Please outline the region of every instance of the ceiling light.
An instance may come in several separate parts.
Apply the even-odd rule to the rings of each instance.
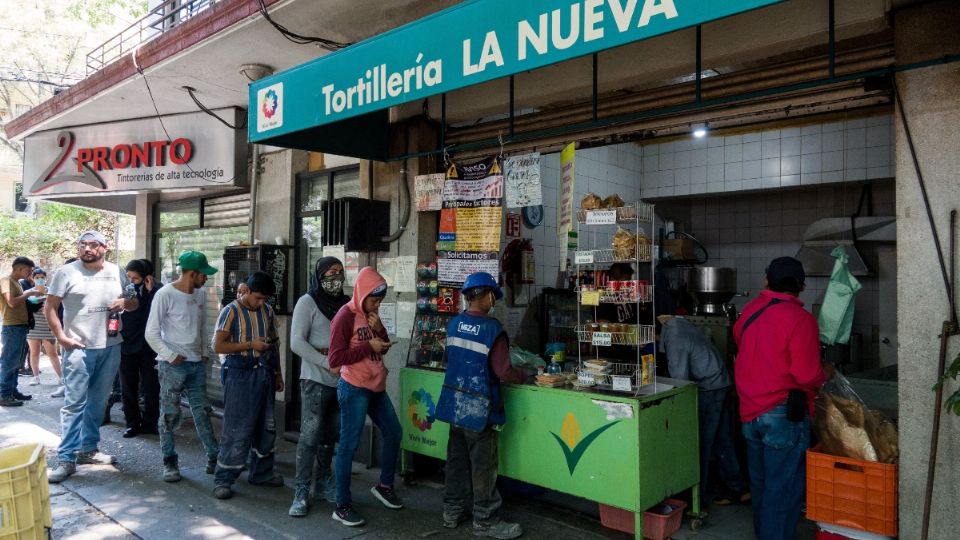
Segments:
[[[706,123],[701,123],[697,124],[691,124],[691,131],[692,135],[696,138],[702,138],[706,136],[708,131],[708,127]]]

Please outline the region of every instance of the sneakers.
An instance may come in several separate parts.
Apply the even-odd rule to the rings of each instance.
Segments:
[[[178,459],[175,455],[164,459],[163,466],[163,475],[162,477],[163,481],[171,483],[180,481],[182,477],[178,467]]]
[[[309,500],[310,492],[309,487],[297,487],[293,501],[287,515],[294,517],[303,517],[308,514],[309,506]]]
[[[378,485],[371,488],[371,493],[386,507],[390,509],[403,509],[403,502],[396,494],[392,486],[386,486]]]
[[[365,519],[357,512],[353,509],[352,505],[345,505],[343,506],[338,506],[332,515],[333,519],[347,526],[354,527],[365,524]]]
[[[336,503],[336,485],[334,476],[332,474],[316,478],[316,492],[314,495],[315,499],[329,502]]]
[[[76,463],[70,462],[60,461],[55,469],[51,470],[48,474],[48,482],[56,484],[61,482],[76,472]]]
[[[213,493],[214,497],[221,500],[224,500],[232,498],[233,492],[230,486],[223,485],[219,485],[214,488]]]
[[[65,386],[61,385],[52,393],[50,395],[51,398],[61,398],[65,396]]]
[[[523,533],[521,526],[519,524],[506,522],[499,519],[493,522],[482,524],[475,522],[473,528],[474,536],[493,538],[501,540],[509,540],[520,537]]]
[[[271,487],[283,487],[284,483],[283,476],[277,475],[267,480],[262,482],[258,482],[248,481],[249,484],[258,486]]]
[[[469,517],[466,512],[463,512],[454,516],[444,513],[442,523],[443,527],[450,529],[454,529],[458,528],[460,524],[464,523]]]
[[[102,453],[96,450],[92,450],[90,451],[77,453],[77,464],[106,465],[114,464],[116,460],[113,456]]]
[[[20,393],[19,391],[15,391],[13,395],[14,398],[21,401],[27,401],[32,400],[32,395],[28,395]]]
[[[217,458],[208,458],[208,462],[207,462],[205,470],[206,474],[214,474],[216,468],[217,462]]]
[[[39,376],[34,376],[28,384],[30,386],[37,386],[41,384]]]
[[[0,398],[0,407],[16,407],[23,406],[24,403],[16,398],[11,397],[9,398]]]

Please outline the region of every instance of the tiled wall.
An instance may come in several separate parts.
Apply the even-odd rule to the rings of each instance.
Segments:
[[[645,198],[681,196],[708,193],[729,192],[887,178],[893,177],[892,114],[780,129],[771,129],[738,135],[711,135],[642,146],[642,193]]]
[[[762,289],[765,268],[771,259],[782,256],[794,256],[800,248],[805,230],[815,220],[833,217],[847,217],[856,212],[862,183],[855,183],[746,194],[698,197],[658,204],[657,212],[661,217],[683,220],[685,229],[695,235],[709,253],[708,265],[737,268],[738,290],[752,292],[748,298],[735,298],[733,302],[739,309]],[[862,359],[869,363],[876,359],[879,319],[880,293],[877,277],[861,277],[863,288],[857,297],[853,331],[863,336]],[[874,216],[895,216],[895,191],[893,181],[872,182]],[[801,297],[809,309],[821,305],[829,277],[809,277]],[[861,253],[871,268],[877,270],[876,246],[865,242],[861,247]]]

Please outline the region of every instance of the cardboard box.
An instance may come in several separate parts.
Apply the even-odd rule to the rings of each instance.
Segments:
[[[694,242],[686,238],[680,239],[670,239],[664,240],[663,247],[663,258],[674,260],[695,260],[696,256],[694,250]]]

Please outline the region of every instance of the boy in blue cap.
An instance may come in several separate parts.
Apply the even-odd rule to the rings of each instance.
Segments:
[[[505,539],[517,538],[523,533],[519,524],[504,522],[497,516],[502,500],[496,488],[498,465],[498,432],[506,420],[499,383],[521,383],[526,375],[510,364],[508,338],[499,321],[487,315],[503,294],[492,275],[479,271],[467,277],[461,292],[470,304],[466,311],[452,319],[448,326],[446,346],[447,366],[443,388],[438,401],[436,418],[451,425],[447,451],[446,484],[444,499],[443,526],[454,529],[470,515],[465,507],[472,485],[474,534],[478,536]]]

